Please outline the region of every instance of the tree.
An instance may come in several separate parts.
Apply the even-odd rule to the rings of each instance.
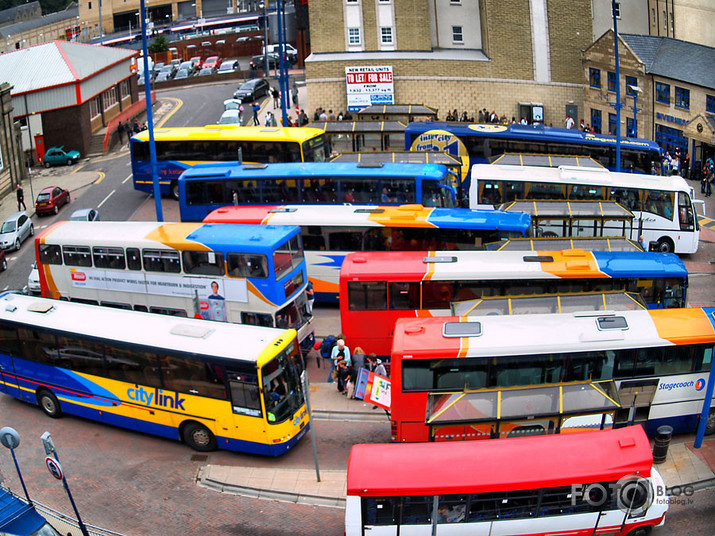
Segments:
[[[148,46],[148,51],[151,53],[168,51],[169,44],[166,38],[162,33],[156,36]]]

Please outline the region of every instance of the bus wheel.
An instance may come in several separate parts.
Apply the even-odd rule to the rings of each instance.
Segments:
[[[37,400],[40,407],[46,415],[52,418],[59,418],[62,414],[60,403],[53,393],[42,388],[37,394]]]
[[[171,195],[173,199],[178,200],[179,200],[179,191],[178,182],[174,180],[171,184],[170,189]]]
[[[710,411],[706,422],[705,435],[711,435],[715,433],[715,409],[711,409]]]
[[[204,452],[216,450],[217,446],[217,440],[208,428],[198,423],[190,422],[185,425],[182,431],[183,441],[196,451]]]
[[[674,252],[674,245],[672,241],[668,238],[662,238],[658,241],[657,246],[659,252],[670,253]]]

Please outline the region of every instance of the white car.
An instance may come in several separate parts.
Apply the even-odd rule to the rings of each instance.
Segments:
[[[41,289],[39,276],[39,272],[37,268],[37,264],[36,262],[31,265],[32,269],[28,277],[27,287],[30,294],[41,294]]]
[[[241,125],[241,115],[239,110],[234,109],[230,109],[223,112],[221,117],[218,122],[218,124],[223,125]]]

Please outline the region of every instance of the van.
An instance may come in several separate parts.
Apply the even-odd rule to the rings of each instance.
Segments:
[[[286,57],[293,63],[297,62],[298,53],[297,49],[293,45],[286,43],[285,48]],[[280,46],[277,44],[271,44],[264,48],[264,54],[266,53],[266,49],[269,54],[279,54]]]

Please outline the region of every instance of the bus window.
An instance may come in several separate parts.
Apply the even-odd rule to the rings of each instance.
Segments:
[[[409,283],[405,282],[391,283],[389,285],[389,309],[394,310],[410,310],[419,309],[420,285],[418,282]]]
[[[669,192],[654,190],[645,190],[644,210],[660,216],[668,220],[673,220],[673,193]]]
[[[109,377],[119,381],[124,381],[136,384],[143,384],[152,387],[161,387],[161,382],[156,354],[149,352],[142,352],[112,345],[105,345],[105,359]]]
[[[422,283],[423,291],[423,300],[422,309],[448,309],[450,306],[450,302],[453,300],[454,288],[452,284],[446,281],[426,281]]]
[[[526,199],[525,190],[526,183],[522,182],[503,182],[503,186],[501,189],[504,193],[504,202],[510,202],[512,201]]]
[[[532,200],[545,199],[553,199],[560,200],[565,199],[565,185],[546,183],[541,183],[535,182],[530,184],[529,185],[528,198]]]
[[[437,524],[448,523],[453,523],[462,522],[465,518],[468,499],[468,495],[444,495],[439,496]]]
[[[184,272],[188,274],[211,275],[222,276],[224,272],[223,254],[219,252],[205,251],[182,251],[182,257]]]
[[[90,248],[86,246],[63,246],[62,250],[63,252],[64,264],[69,266],[92,267],[92,258],[90,252]]]
[[[569,188],[569,194],[568,199],[573,200],[604,200],[603,188],[601,187],[589,185],[574,185]]]
[[[433,499],[433,496],[408,496],[404,498],[402,513],[402,524],[406,525],[423,524],[430,524]]]
[[[362,251],[362,234],[359,230],[331,231],[329,233],[329,251]]]
[[[165,307],[150,307],[149,310],[151,313],[167,315],[169,316],[188,317],[187,312],[182,309],[171,308]]]
[[[613,188],[610,192],[610,200],[618,202],[621,205],[631,211],[640,210],[640,203],[638,190],[625,188]]]
[[[158,272],[181,273],[181,268],[178,251],[159,250],[149,249],[142,250],[144,271]]]
[[[363,499],[364,503],[365,519],[365,525],[375,526],[386,525],[396,525],[399,515],[400,497],[367,497]]]
[[[251,325],[267,327],[273,327],[273,320],[270,314],[253,313],[249,312],[241,312],[241,323]]]
[[[140,253],[138,248],[127,248],[126,250],[127,268],[130,270],[141,270],[142,268]]]
[[[49,244],[40,244],[38,256],[40,263],[45,264],[62,265],[61,247],[59,245]]]
[[[238,372],[228,372],[233,412],[237,414],[259,417],[262,415],[261,409],[260,392],[258,384],[258,378],[256,374],[250,374]]]
[[[223,382],[223,368],[218,365],[210,365],[200,360],[183,356],[169,355],[161,355],[159,358],[161,375],[164,388],[170,390],[218,399],[226,400],[226,394]]]
[[[500,189],[500,183],[495,181],[480,181],[481,192],[479,196],[479,202],[483,204],[491,204],[496,205],[501,203],[502,196]]]
[[[227,259],[227,271],[229,276],[236,277],[267,278],[268,273],[267,260],[266,255],[254,254],[228,253],[226,257]]]
[[[76,372],[91,374],[101,376],[106,376],[104,364],[104,351],[103,344],[84,339],[64,336],[58,336],[59,366],[71,369]]]
[[[107,268],[124,270],[126,268],[124,251],[122,248],[114,247],[93,247],[92,250],[94,266],[98,268]]]
[[[680,192],[678,195],[678,210],[680,229],[684,231],[693,231],[695,228],[695,219],[690,197]]]
[[[58,358],[56,336],[38,330],[34,330],[23,328],[18,328],[18,333],[21,346],[21,355],[27,360],[50,365],[56,365]]]
[[[348,302],[350,310],[387,310],[387,290],[385,282],[348,282]]]

